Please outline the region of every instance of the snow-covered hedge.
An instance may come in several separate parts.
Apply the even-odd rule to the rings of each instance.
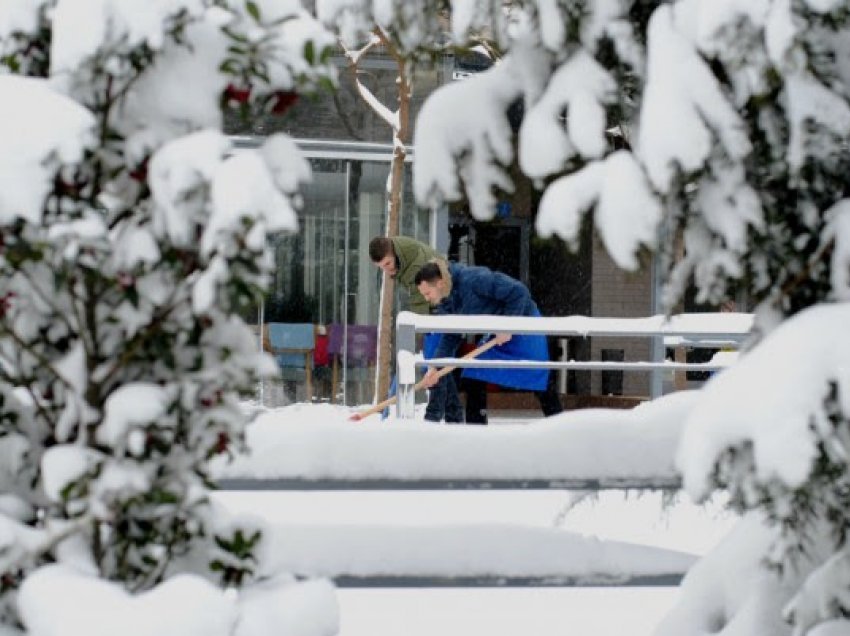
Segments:
[[[287,623],[269,624],[259,597],[273,604],[299,593],[292,579],[283,578],[246,588],[227,603],[223,589],[251,583],[263,529],[251,523],[226,520],[207,500],[210,459],[242,446],[246,417],[240,401],[275,364],[256,348],[256,337],[239,316],[262,294],[271,264],[265,248],[267,233],[297,229],[298,186],[309,177],[309,168],[290,139],[277,134],[255,151],[232,154],[231,142],[221,131],[224,110],[280,109],[294,91],[312,90],[336,77],[327,62],[334,38],[296,2],[184,0],[31,0],[0,3],[0,350],[0,523],[1,621],[34,634],[86,633],[191,634],[271,634]],[[326,588],[308,594],[324,610],[307,612],[307,623],[287,633],[332,634],[338,628],[333,593]]]

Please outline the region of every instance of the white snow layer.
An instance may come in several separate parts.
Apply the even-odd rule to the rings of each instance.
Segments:
[[[417,201],[422,205],[432,207],[446,200],[455,200],[461,198],[461,182],[456,170],[456,163],[463,161],[460,174],[466,183],[474,217],[487,218],[491,216],[495,200],[490,188],[493,182],[506,191],[512,191],[513,187],[505,171],[492,163],[494,159],[502,165],[509,165],[513,157],[511,129],[505,113],[509,104],[520,96],[520,86],[504,60],[500,65],[460,82],[443,86],[436,90],[423,105],[417,118],[416,131],[428,131],[415,135],[415,160],[413,167],[414,190]]]
[[[14,33],[30,34],[36,31],[38,24],[38,12],[48,0],[5,0],[0,5],[0,43]],[[0,44],[1,51],[3,46]]]
[[[548,577],[552,579],[571,579],[587,583],[621,581],[630,577],[678,574],[687,571],[696,560],[695,556],[673,550],[595,538],[563,530],[503,524],[473,524],[467,525],[433,524],[422,526],[397,525],[393,526],[346,525],[343,532],[338,526],[325,525],[295,524],[273,528],[263,539],[269,542],[268,557],[262,564],[282,571],[322,577],[399,575],[432,577]]]
[[[721,143],[729,157],[738,158],[745,156],[750,150],[750,144],[739,116],[723,95],[718,82],[692,44],[675,28],[671,7],[665,4],[654,12],[649,24],[647,84],[641,109],[639,134],[637,143],[639,154],[654,188],[665,193],[670,186],[675,170],[692,171],[701,167],[717,142]]]
[[[232,463],[216,465],[217,478],[288,478],[319,479],[327,477],[358,479],[390,478],[412,480],[429,478],[528,479],[619,478],[675,478],[672,460],[681,425],[697,396],[692,392],[679,392],[629,410],[589,410],[573,411],[532,423],[489,427],[441,426],[420,422],[381,421],[377,414],[355,424],[347,420],[351,410],[329,405],[294,405],[262,414],[247,430],[248,455],[237,456]],[[309,421],[300,412],[309,408]]]
[[[642,171],[631,153],[618,150],[602,161],[593,162],[581,170],[558,179],[549,186],[541,199],[536,225],[537,232],[543,237],[556,235],[570,243],[577,242],[583,214],[596,205],[595,224],[610,256],[621,268],[635,270],[639,264],[636,255],[640,245],[655,246],[656,229],[662,215],[661,206],[651,191]]]
[[[90,636],[218,636],[266,636],[272,633],[283,633],[289,636],[332,636],[338,632],[338,610],[332,586],[325,581],[294,583],[288,580],[277,584],[272,581],[235,593],[226,592],[194,575],[179,575],[165,581],[150,591],[134,596],[125,591],[120,585],[81,573],[65,565],[47,565],[28,576],[19,592],[18,605],[29,636],[66,636],[70,634],[86,634]],[[49,609],[44,603],[49,598]]]
[[[107,45],[129,47],[146,44],[155,50],[162,48],[164,37],[164,24],[166,19],[183,9],[190,15],[198,15],[203,9],[203,2],[199,0],[147,0],[143,3],[129,3],[124,0],[58,0],[53,15],[53,35],[51,41],[51,76],[75,70]]]
[[[419,205],[432,207],[446,200],[460,199],[462,180],[470,205],[470,213],[476,218],[484,220],[494,217],[497,200],[494,187],[510,193],[514,188],[506,169],[514,158],[512,131],[507,115],[508,107],[522,96],[531,103],[539,98],[548,79],[547,62],[543,53],[533,47],[517,43],[509,55],[505,56],[496,66],[467,79],[440,87],[426,101],[417,118],[415,145],[416,160],[413,166],[414,194]]]
[[[654,632],[652,636],[668,636],[721,634],[725,636],[787,636],[791,629],[782,619],[782,608],[796,588],[794,576],[783,579],[764,565],[763,556],[775,535],[756,514],[746,516],[719,545],[693,567],[682,582],[680,599]]]
[[[186,245],[195,240],[192,224],[193,219],[186,214],[186,201],[206,183],[210,181],[231,144],[227,137],[215,130],[205,130],[181,137],[167,143],[154,153],[150,161],[148,177],[153,198],[155,203],[154,226],[156,231],[165,235],[176,245]]]
[[[110,446],[114,446],[124,439],[132,427],[153,423],[164,414],[167,404],[167,392],[163,387],[150,383],[129,383],[118,388],[110,395],[105,404],[103,421],[97,430],[97,438],[99,442]]]
[[[604,106],[614,98],[616,87],[615,79],[586,52],[580,51],[574,55],[553,74],[543,95],[526,113],[519,132],[519,159],[523,172],[531,178],[545,177],[564,168],[566,161],[578,151],[585,158],[595,158],[601,156],[606,148]],[[567,125],[565,130],[562,114],[567,107]]]
[[[820,436],[829,439],[831,426],[820,417],[830,381],[835,381],[844,412],[850,412],[850,340],[846,336],[846,327],[850,320],[850,302],[830,305],[819,305],[801,312],[778,327],[754,349],[704,387],[689,416],[676,461],[688,491],[696,500],[707,495],[715,462],[724,449],[752,440],[757,479],[764,481],[778,479],[792,488],[800,486],[807,479],[818,451],[818,439],[812,425]]]
[[[52,502],[62,502],[61,492],[64,488],[92,470],[103,457],[95,450],[74,445],[57,445],[48,449],[41,458],[42,483],[45,494]]]
[[[0,222],[7,223],[17,217],[36,223],[40,222],[44,199],[52,187],[53,177],[57,167],[80,160],[86,147],[94,142],[93,130],[95,123],[93,115],[81,105],[54,91],[46,80],[12,75],[0,75],[0,137]],[[38,125],[21,125],[26,121],[38,122]]]

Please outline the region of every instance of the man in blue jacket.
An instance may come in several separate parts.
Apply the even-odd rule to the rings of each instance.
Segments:
[[[417,274],[414,282],[422,296],[442,314],[540,316],[539,311],[528,290],[522,283],[502,273],[483,267],[437,261],[426,263]],[[548,384],[549,371],[545,369],[470,368],[462,371],[467,387],[466,423],[487,424],[486,383],[492,383],[507,387],[534,392],[545,416],[562,412],[559,396]],[[549,360],[547,338],[542,335],[515,335],[500,333],[493,336],[500,344],[481,355],[479,359]],[[432,358],[453,357],[462,340],[460,334],[442,334]],[[426,386],[435,383],[436,369],[430,367],[423,379]]]

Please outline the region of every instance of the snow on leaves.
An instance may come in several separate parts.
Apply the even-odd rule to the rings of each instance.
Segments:
[[[0,102],[0,135],[3,151],[0,155],[0,222],[7,223],[17,217],[36,223],[41,221],[43,203],[53,185],[53,177],[60,166],[75,163],[81,159],[85,150],[93,144],[95,120],[89,111],[74,101],[54,91],[46,80],[10,75],[0,75],[0,92],[4,97]],[[40,124],[32,126],[21,125],[32,118]]]
[[[206,130],[179,138],[166,144],[153,155],[149,163],[148,178],[154,203],[153,214],[153,228],[159,234],[164,235],[173,245],[186,246],[197,240],[194,232],[195,226],[202,223],[207,214],[205,189],[230,146],[229,140],[218,131]]]
[[[296,3],[189,0],[132,3],[105,0],[83,3],[59,0],[50,12],[40,3],[0,3],[0,35],[14,34],[2,43],[0,62],[8,72],[41,76],[0,75],[0,362],[0,452],[10,473],[2,472],[3,581],[0,622],[21,622],[9,599],[37,566],[52,559],[80,565],[138,591],[157,585],[171,566],[213,577],[203,556],[204,534],[213,527],[205,499],[209,460],[241,446],[247,417],[239,400],[273,364],[256,348],[256,338],[240,316],[259,295],[271,265],[265,254],[267,232],[295,231],[298,186],[310,176],[308,166],[290,139],[274,135],[261,149],[237,153],[220,130],[227,86],[237,79],[253,82],[246,100],[261,107],[279,91],[313,87],[334,77],[327,55],[334,38]],[[174,556],[200,549],[196,562],[174,565]]]
[[[648,34],[648,60],[647,83],[641,110],[638,140],[638,152],[654,187],[661,192],[669,191],[676,169],[691,172],[701,169],[712,151],[715,142],[719,142],[730,159],[739,160],[749,153],[751,147],[741,118],[722,94],[719,83],[692,45],[676,30],[671,7],[660,7],[654,14],[650,22]]]
[[[493,218],[497,199],[493,193],[494,188],[512,192],[513,186],[505,168],[513,160],[512,131],[506,113],[510,104],[521,96],[522,90],[515,64],[508,59],[501,64],[472,78],[441,87],[424,104],[417,120],[416,159],[413,170],[415,195],[421,204],[435,206],[446,200],[460,200],[464,188],[470,203],[470,211],[477,219]]]
[[[535,228],[542,237],[557,235],[569,243],[576,243],[583,213],[596,205],[596,226],[609,253],[619,266],[626,269],[635,269],[639,265],[635,255],[636,245],[654,246],[656,238],[656,228],[662,213],[661,206],[651,191],[644,175],[631,153],[619,151],[600,161],[593,162],[578,172],[562,177],[551,184],[541,200]]]
[[[587,52],[579,51],[554,72],[541,98],[528,110],[519,132],[519,154],[520,166],[525,174],[533,178],[541,178],[560,171],[565,167],[567,161],[577,152],[584,158],[597,158],[603,155],[608,145],[605,137],[606,119],[604,106],[615,100],[617,87],[613,78]],[[565,109],[567,125],[565,130],[563,119]]]
[[[846,302],[850,301],[850,200],[843,199],[835,204],[827,213],[828,223],[823,235],[824,244],[834,242],[831,259],[831,287],[836,300]]]

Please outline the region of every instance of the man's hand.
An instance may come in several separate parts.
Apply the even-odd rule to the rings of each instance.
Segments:
[[[506,343],[512,339],[512,335],[509,333],[497,333],[492,340],[496,342],[496,346],[498,346]]]
[[[436,384],[440,379],[437,375],[438,372],[436,368],[429,367],[421,382],[425,388],[430,388]]]

